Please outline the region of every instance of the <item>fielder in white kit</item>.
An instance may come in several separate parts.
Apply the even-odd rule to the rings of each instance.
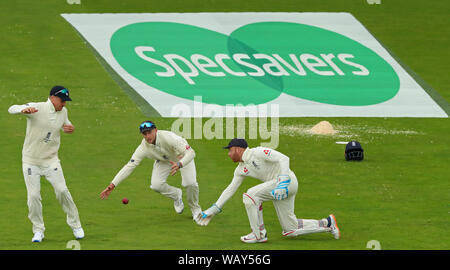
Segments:
[[[153,122],[149,121],[145,121],[139,126],[140,131],[144,138],[133,154],[129,162],[119,171],[110,184],[100,195],[101,199],[107,198],[114,188],[131,174],[144,158],[154,159],[150,188],[173,200],[175,211],[180,214],[184,211],[184,204],[182,200],[182,189],[167,184],[166,181],[169,175],[174,175],[179,169],[182,179],[182,185],[186,190],[187,201],[192,213],[193,219],[197,222],[202,211],[199,205],[199,188],[196,177],[196,172],[194,160],[195,152],[189,145],[185,139],[170,131],[158,130]]]
[[[267,241],[267,233],[264,225],[262,209],[262,203],[265,201],[273,201],[279,221],[283,230],[282,235],[290,237],[314,233],[325,232],[331,232],[336,239],[340,239],[340,232],[335,219],[334,215],[330,215],[326,218],[320,220],[304,219],[297,219],[294,210],[295,197],[298,187],[297,179],[294,173],[290,170],[288,157],[281,153],[272,149],[263,147],[249,148],[247,142],[243,139],[237,139],[235,138],[224,148],[229,150],[228,155],[234,162],[240,162],[235,170],[233,179],[229,186],[223,191],[217,202],[208,209],[202,213],[199,224],[205,226],[210,222],[211,218],[221,212],[224,205],[233,195],[246,177],[251,177],[263,181],[263,183],[253,187],[243,194],[243,200],[247,213],[252,232],[240,238],[244,243],[258,243]]]
[[[68,113],[65,107],[66,101],[71,101],[68,89],[62,86],[54,86],[50,92],[50,96],[46,102],[30,103],[23,105],[13,105],[7,110],[11,114],[24,114],[27,118],[27,124],[26,135],[22,151],[23,173],[27,190],[27,204],[29,209],[29,213],[28,217],[33,225],[33,242],[41,242],[44,238],[44,233],[45,229],[42,212],[42,207],[40,191],[40,179],[42,175],[50,182],[54,189],[57,198],[67,216],[67,224],[72,228],[75,238],[80,239],[84,237],[84,232],[81,226],[80,220],[77,208],[67,187],[58,155],[58,151],[60,146],[60,134],[61,130],[69,134],[74,131],[74,127],[68,118]]]

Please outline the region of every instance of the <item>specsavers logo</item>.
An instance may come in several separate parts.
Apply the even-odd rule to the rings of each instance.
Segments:
[[[304,24],[281,22],[263,22],[244,25],[227,35],[203,28],[180,23],[166,22],[142,22],[127,25],[119,29],[111,36],[110,47],[114,58],[127,72],[146,84],[159,90],[183,98],[193,100],[195,96],[202,96],[204,103],[223,105],[230,104],[261,104],[274,100],[282,93],[319,103],[348,106],[360,106],[378,104],[393,98],[399,90],[400,82],[396,73],[388,63],[373,51],[360,43],[345,36],[325,29]]]

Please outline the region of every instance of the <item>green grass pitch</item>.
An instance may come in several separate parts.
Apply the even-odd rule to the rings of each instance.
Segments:
[[[187,207],[182,215],[175,214],[172,202],[149,188],[152,162],[146,159],[104,202],[98,196],[129,158],[141,140],[136,125],[147,118],[98,61],[93,53],[72,27],[59,14],[64,13],[207,12],[281,11],[286,12],[350,12],[391,52],[431,87],[430,94],[448,109],[450,79],[448,62],[450,54],[449,1],[385,0],[379,5],[370,5],[364,0],[310,0],[306,1],[278,0],[217,1],[213,0],[183,1],[131,1],[81,0],[81,5],[68,5],[66,1],[46,0],[39,1],[17,0],[0,2],[1,63],[0,68],[0,127],[2,138],[0,142],[0,250],[64,250],[68,241],[73,239],[72,231],[65,222],[65,216],[49,183],[43,177],[41,189],[46,239],[40,244],[31,243],[31,224],[27,217],[26,190],[21,170],[21,153],[26,124],[25,117],[9,115],[6,110],[10,105],[45,100],[52,85],[62,84],[70,88],[74,101],[68,104],[69,116],[77,129],[73,135],[63,134],[59,154],[68,186],[77,205],[86,236],[80,243],[83,250],[124,250],[131,249],[160,250],[248,249],[289,250],[365,250],[368,240],[378,240],[383,250],[450,249],[450,236],[446,227],[450,220],[449,166],[450,162],[449,119],[412,118],[280,118],[280,142],[278,150],[291,157],[291,168],[299,177],[299,192],[296,199],[296,213],[299,218],[319,219],[335,213],[342,232],[342,239],[334,240],[331,234],[316,234],[290,239],[283,238],[274,208],[270,202],[264,203],[264,216],[269,239],[266,244],[246,245],[240,242],[239,237],[251,231],[240,194],[260,182],[254,179],[247,179],[220,214],[206,227],[196,226]],[[200,204],[204,210],[214,203],[231,180],[235,166],[222,148],[229,140],[189,140],[198,155],[195,159],[200,189]],[[334,142],[355,139],[361,142],[366,152],[366,159],[359,163],[346,162],[343,155],[344,147]],[[331,122],[340,132],[333,136],[311,136],[301,131],[323,120]],[[173,118],[154,118],[160,129],[170,129]],[[181,186],[181,179],[179,175],[168,179],[169,184]],[[260,140],[248,140],[251,146],[259,145]],[[121,203],[122,197],[130,198],[128,206]]]

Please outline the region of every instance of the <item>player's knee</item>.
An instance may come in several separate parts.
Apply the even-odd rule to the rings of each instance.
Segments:
[[[64,184],[57,184],[55,185],[54,186],[54,190],[57,195],[60,194],[64,193],[64,192],[68,191],[68,189],[66,185]]]
[[[151,189],[156,192],[160,193],[162,189],[162,185],[160,184],[156,184],[152,183],[150,186]]]
[[[244,193],[243,196],[243,201],[244,205],[249,206],[253,205],[257,205],[255,200],[252,196],[247,193]]]
[[[197,182],[196,182],[192,184],[182,184],[182,187],[188,189],[198,189],[199,187]]]
[[[63,198],[70,197],[70,193],[68,189],[66,188],[68,187],[63,188],[64,187],[60,188],[55,188],[55,194],[57,199],[60,200]]]
[[[38,192],[28,192],[28,196],[27,196],[28,198],[27,199],[29,203],[34,202],[40,201],[41,199],[40,193]]]

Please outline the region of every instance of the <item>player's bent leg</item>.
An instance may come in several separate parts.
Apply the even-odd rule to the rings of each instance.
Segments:
[[[271,190],[276,186],[276,180],[262,183],[251,188],[243,195],[243,202],[246,207],[249,218],[251,228],[253,232],[245,236],[241,237],[241,240],[246,243],[265,242],[267,241],[267,233],[265,229],[263,218],[262,206],[262,202],[272,200]],[[255,235],[253,238],[252,233]]]
[[[153,181],[150,187],[150,188],[156,192],[157,192],[164,196],[173,200],[174,202],[174,207],[177,213],[181,214],[183,212],[184,206],[182,199],[182,189],[171,186],[164,182],[162,183],[153,183]]]
[[[259,215],[259,211],[261,203],[253,198],[249,193],[243,193],[243,202],[245,206],[249,220],[250,226],[252,230],[250,234],[243,236],[240,238],[242,242],[247,243],[258,243],[267,242],[267,234],[262,223],[261,225],[258,221],[263,220],[258,217]]]
[[[282,228],[283,232],[289,232],[298,229],[298,221],[296,216],[294,212],[295,202],[295,198],[294,193],[287,198],[283,200],[273,200],[273,204],[277,214],[278,218],[279,221]]]
[[[171,169],[170,163],[167,162],[155,161],[153,168],[151,179],[151,183],[150,188],[155,191],[166,197],[171,198],[174,202],[174,207],[176,212],[180,214],[184,211],[184,205],[182,199],[182,189],[171,186],[166,183],[167,177],[169,176]]]
[[[174,202],[174,208],[177,213],[180,214],[183,212],[184,208],[184,204],[182,200],[182,189],[171,186],[166,183],[157,183],[159,184],[152,183],[150,187],[153,190],[168,198],[172,199]]]
[[[281,227],[284,232],[288,232],[294,230],[298,228],[297,218],[294,212],[295,206],[295,200],[298,189],[298,182],[295,174],[292,173],[290,174],[291,182],[289,185],[289,193],[288,197],[282,200],[275,200],[272,196],[272,201],[278,217]]]
[[[180,199],[181,190],[182,189],[171,186],[164,182],[162,183],[154,183],[152,182],[150,186],[151,189],[156,192],[162,194],[162,195],[171,199],[175,201],[179,199]]]
[[[332,232],[331,223],[332,222],[328,222],[329,218],[320,220],[304,219],[297,219],[297,218],[294,212],[295,200],[295,195],[297,191],[298,187],[298,183],[294,174],[291,175],[291,183],[289,187],[290,193],[289,197],[283,200],[277,201],[278,200],[273,201],[279,220],[283,230],[282,234],[288,237],[292,237],[314,233],[327,232]]]

